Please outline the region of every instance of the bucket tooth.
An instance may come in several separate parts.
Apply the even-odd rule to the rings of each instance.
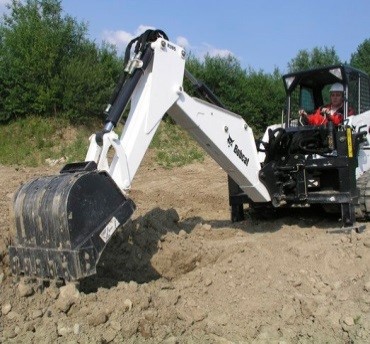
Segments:
[[[91,168],[78,170],[68,167],[63,169],[60,175],[35,179],[23,185],[17,192],[14,199],[15,237],[14,244],[9,247],[10,263],[13,274],[31,276],[49,279],[61,278],[67,280],[77,280],[96,273],[96,266],[103,250],[115,230],[129,220],[135,209],[135,205],[132,200],[126,198],[110,176],[105,172],[100,172]]]

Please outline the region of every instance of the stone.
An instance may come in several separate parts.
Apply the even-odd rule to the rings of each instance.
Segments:
[[[5,315],[6,315],[11,311],[12,307],[10,303],[7,303],[3,305],[2,308],[2,314]]]
[[[22,297],[28,297],[33,295],[34,293],[34,291],[31,285],[29,284],[25,284],[24,282],[20,282],[22,283],[19,283],[18,288],[19,295]]]
[[[74,283],[70,283],[60,288],[60,293],[59,297],[62,298],[77,300],[80,296],[80,294]]]
[[[34,310],[31,315],[31,319],[35,319],[40,318],[43,316],[43,311],[41,310]]]
[[[370,281],[367,281],[364,285],[364,290],[368,292],[370,292]]]
[[[343,318],[343,323],[347,325],[348,326],[353,326],[354,324],[354,319],[351,317],[348,316]]]
[[[123,303],[124,306],[126,310],[130,311],[132,309],[133,305],[132,301],[129,299],[125,299]]]
[[[88,317],[88,321],[89,325],[93,326],[97,326],[103,324],[107,322],[108,318],[107,314],[104,312],[97,312]]]

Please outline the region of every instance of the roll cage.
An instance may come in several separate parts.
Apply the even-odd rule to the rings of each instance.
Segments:
[[[344,118],[348,118],[348,109],[351,108],[357,114],[370,110],[370,101],[369,96],[370,82],[368,75],[361,71],[348,65],[339,64],[320,68],[312,69],[298,72],[290,73],[283,76],[284,85],[286,93],[286,103],[284,113],[284,122],[287,127],[296,125],[298,113],[299,109],[303,109],[309,114],[319,107],[329,103],[329,89],[331,84],[338,82],[342,83],[344,87]]]

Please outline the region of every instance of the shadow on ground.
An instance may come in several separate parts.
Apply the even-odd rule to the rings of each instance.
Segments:
[[[176,210],[155,208],[146,214],[130,222],[118,230],[108,243],[97,266],[97,274],[80,281],[80,289],[85,292],[94,292],[99,288],[111,288],[121,281],[135,281],[140,284],[152,281],[163,277],[152,266],[151,259],[157,252],[163,237],[169,232],[177,234],[182,230],[190,234],[198,224],[208,224],[213,229],[229,228],[244,231],[248,233],[275,232],[281,229],[283,225],[294,225],[300,228],[319,227],[324,230],[340,229],[341,225],[336,214],[328,214],[318,207],[314,207],[307,209],[293,209],[279,211],[271,219],[259,219],[246,209],[244,221],[233,223],[227,220],[207,221],[199,217],[186,218],[180,222]]]

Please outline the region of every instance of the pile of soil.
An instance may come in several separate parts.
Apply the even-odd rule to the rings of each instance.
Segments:
[[[337,219],[315,209],[291,211],[274,219],[258,220],[246,212],[246,220],[238,223],[230,223],[226,174],[211,160],[169,170],[156,166],[149,155],[140,168],[130,194],[138,208],[132,220],[123,228],[118,229],[106,247],[98,266],[98,273],[77,283],[42,283],[36,280],[11,276],[7,250],[12,234],[12,225],[9,220],[9,207],[14,193],[20,184],[36,176],[56,173],[61,166],[35,169],[0,166],[0,304],[0,343],[234,343],[370,343],[370,233],[368,224],[363,233],[335,231],[340,225]]]

